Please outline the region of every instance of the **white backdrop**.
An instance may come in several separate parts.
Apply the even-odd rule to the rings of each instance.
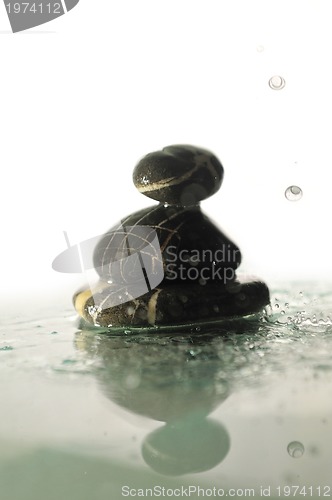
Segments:
[[[330,217],[331,213],[331,51],[332,43],[330,0],[232,0],[170,0],[163,2],[157,0],[97,1],[82,0],[72,11],[52,22],[26,32],[11,34],[4,6],[0,4],[1,77],[0,81],[1,251],[1,296],[11,298],[35,294],[70,296],[78,283],[84,283],[84,276],[57,275],[51,268],[52,259],[67,246],[62,232],[66,230],[72,244],[103,232],[128,213],[150,205],[151,201],[136,192],[131,179],[132,168],[144,154],[172,143],[190,143],[212,149],[226,168],[224,182],[219,193],[202,204],[203,210],[215,220],[241,248],[244,258],[242,270],[260,275],[267,280],[318,279],[331,277]],[[284,196],[285,189],[292,184],[302,187],[303,198],[291,203]],[[274,74],[285,78],[285,89],[275,91],[267,83]]]

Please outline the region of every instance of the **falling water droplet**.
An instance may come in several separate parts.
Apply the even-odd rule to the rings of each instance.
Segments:
[[[294,185],[288,187],[285,192],[285,197],[290,201],[297,201],[301,199],[303,195],[303,193],[300,187]]]
[[[268,83],[269,83],[270,88],[273,90],[280,90],[284,88],[286,83],[283,77],[279,76],[280,75],[276,75],[272,77],[271,77]]]
[[[292,441],[294,442],[289,443],[287,447],[288,454],[293,458],[301,458],[304,453],[305,450],[303,445],[302,443],[297,441]]]

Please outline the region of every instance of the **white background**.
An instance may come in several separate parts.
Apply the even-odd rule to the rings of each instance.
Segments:
[[[61,275],[52,270],[51,263],[55,256],[66,248],[63,230],[67,231],[72,244],[102,233],[127,214],[154,203],[135,191],[131,178],[132,169],[140,158],[147,153],[173,143],[191,143],[211,149],[221,160],[226,171],[221,191],[202,204],[204,211],[214,219],[241,248],[244,258],[243,271],[260,275],[268,281],[278,278],[286,284],[293,279],[329,279],[331,275],[331,127],[332,107],[331,90],[332,8],[329,0],[231,0],[148,0],[81,0],[73,10],[56,20],[26,32],[12,35],[4,5],[0,4],[0,34],[1,72],[0,85],[1,253],[0,264],[2,297],[13,299],[38,294],[70,298],[77,285],[85,281],[84,276]],[[301,201],[291,202],[284,197],[285,189],[292,184],[300,185],[304,193]],[[272,91],[267,82],[274,75],[281,75],[287,83],[283,90]]]

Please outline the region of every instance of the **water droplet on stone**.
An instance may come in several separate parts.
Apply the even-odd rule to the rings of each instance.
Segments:
[[[288,187],[285,192],[285,197],[290,201],[297,201],[301,199],[303,194],[303,193],[300,187],[296,186],[293,185]]]
[[[140,374],[136,373],[131,373],[127,375],[124,381],[124,386],[128,389],[135,389],[140,385],[141,379]]]
[[[127,309],[127,311],[126,311],[129,316],[132,316],[135,312],[135,308],[132,306],[128,306]]]
[[[293,458],[301,458],[304,453],[304,447],[302,443],[297,441],[292,441],[294,442],[289,443],[287,447],[288,454]]]
[[[199,354],[201,353],[201,349],[197,348],[199,349],[195,348],[197,349],[191,349],[188,351],[188,355],[189,353],[192,357],[196,357]]]
[[[265,307],[264,312],[267,317],[268,317],[272,315],[273,314],[273,310],[271,304],[269,304]]]
[[[268,83],[269,83],[270,88],[273,90],[280,90],[284,88],[286,83],[283,77],[279,76],[280,75],[276,75],[272,77],[271,77]]]

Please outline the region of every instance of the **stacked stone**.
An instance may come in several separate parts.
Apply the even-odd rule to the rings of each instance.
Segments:
[[[265,284],[256,279],[237,279],[236,270],[241,262],[240,249],[201,212],[200,202],[217,192],[223,180],[223,167],[217,158],[208,150],[186,145],[175,145],[147,155],[138,163],[133,174],[134,184],[141,193],[159,202],[159,204],[129,215],[116,227],[107,232],[98,243],[94,253],[94,265],[101,279],[94,290],[84,290],[74,296],[75,308],[85,320],[97,326],[118,327],[171,326],[201,323],[257,313],[269,302],[269,292]]]

